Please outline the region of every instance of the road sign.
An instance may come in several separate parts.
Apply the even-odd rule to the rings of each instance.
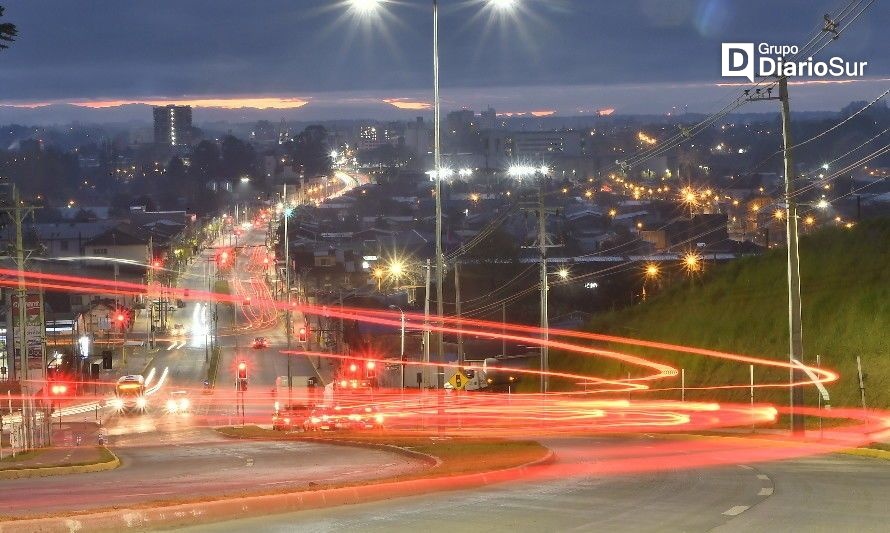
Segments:
[[[465,374],[458,370],[448,381],[452,388],[456,390],[461,390],[465,387],[469,380],[469,379]]]

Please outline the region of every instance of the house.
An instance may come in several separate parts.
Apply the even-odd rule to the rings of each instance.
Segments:
[[[107,266],[109,262],[106,258],[120,259],[131,263],[130,269],[137,268],[145,268],[139,266],[145,264],[150,255],[149,245],[150,235],[147,231],[129,224],[121,224],[105,231],[84,243],[84,259],[83,264],[89,266]]]

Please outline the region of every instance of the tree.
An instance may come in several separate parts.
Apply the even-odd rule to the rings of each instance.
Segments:
[[[17,35],[17,29],[15,25],[11,23],[4,23],[0,22],[0,50],[7,49],[9,45],[5,43],[11,43]],[[2,17],[5,9],[0,5],[0,17]]]
[[[237,179],[245,175],[253,177],[256,166],[256,156],[252,147],[243,141],[231,135],[227,135],[222,139],[221,146],[221,151],[223,171],[223,175],[230,179]]]
[[[192,156],[192,168],[199,178],[202,185],[211,180],[218,179],[221,177],[221,161],[219,148],[215,142],[206,140],[200,142],[196,147]]]

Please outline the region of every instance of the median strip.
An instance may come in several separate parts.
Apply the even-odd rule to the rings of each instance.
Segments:
[[[319,485],[310,489],[296,490],[285,488],[248,495],[241,494],[207,500],[156,502],[139,506],[58,517],[36,518],[9,521],[3,524],[2,532],[90,530],[95,531],[141,530],[174,527],[344,505],[377,501],[434,492],[468,489],[519,479],[531,472],[533,468],[549,463],[554,457],[552,452],[536,442],[470,438],[454,438],[438,439],[433,435],[403,434],[367,434],[351,433],[307,438],[299,434],[283,435],[279,432],[249,426],[245,428],[221,428],[220,433],[234,438],[313,441],[352,446],[365,446],[393,451],[416,457],[425,455],[431,458],[424,461],[431,467],[419,472],[352,484]]]

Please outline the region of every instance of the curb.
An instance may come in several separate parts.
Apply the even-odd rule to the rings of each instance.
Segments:
[[[92,473],[116,469],[120,466],[121,462],[117,455],[106,448],[106,451],[112,455],[112,459],[108,461],[83,465],[61,466],[17,469],[4,470],[0,471],[0,480],[18,479],[55,476],[72,474],[87,473]],[[0,532],[5,529],[0,525]]]
[[[517,479],[531,469],[552,463],[556,456],[551,449],[544,457],[519,466],[488,472],[397,481],[368,485],[293,492],[273,495],[239,497],[189,504],[182,504],[144,509],[125,509],[75,516],[18,520],[0,524],[0,533],[94,531],[143,531],[186,526],[268,515],[379,501],[430,493],[476,488]]]
[[[870,448],[864,447],[866,448],[855,448],[837,451],[835,453],[854,456],[883,460],[890,460],[890,451]]]
[[[439,468],[442,464],[442,460],[435,456],[393,445],[376,443],[368,443],[360,441],[346,441],[342,440],[326,439],[322,437],[302,437],[298,440],[328,444],[366,448],[377,449],[417,459],[428,464],[432,468]]]

